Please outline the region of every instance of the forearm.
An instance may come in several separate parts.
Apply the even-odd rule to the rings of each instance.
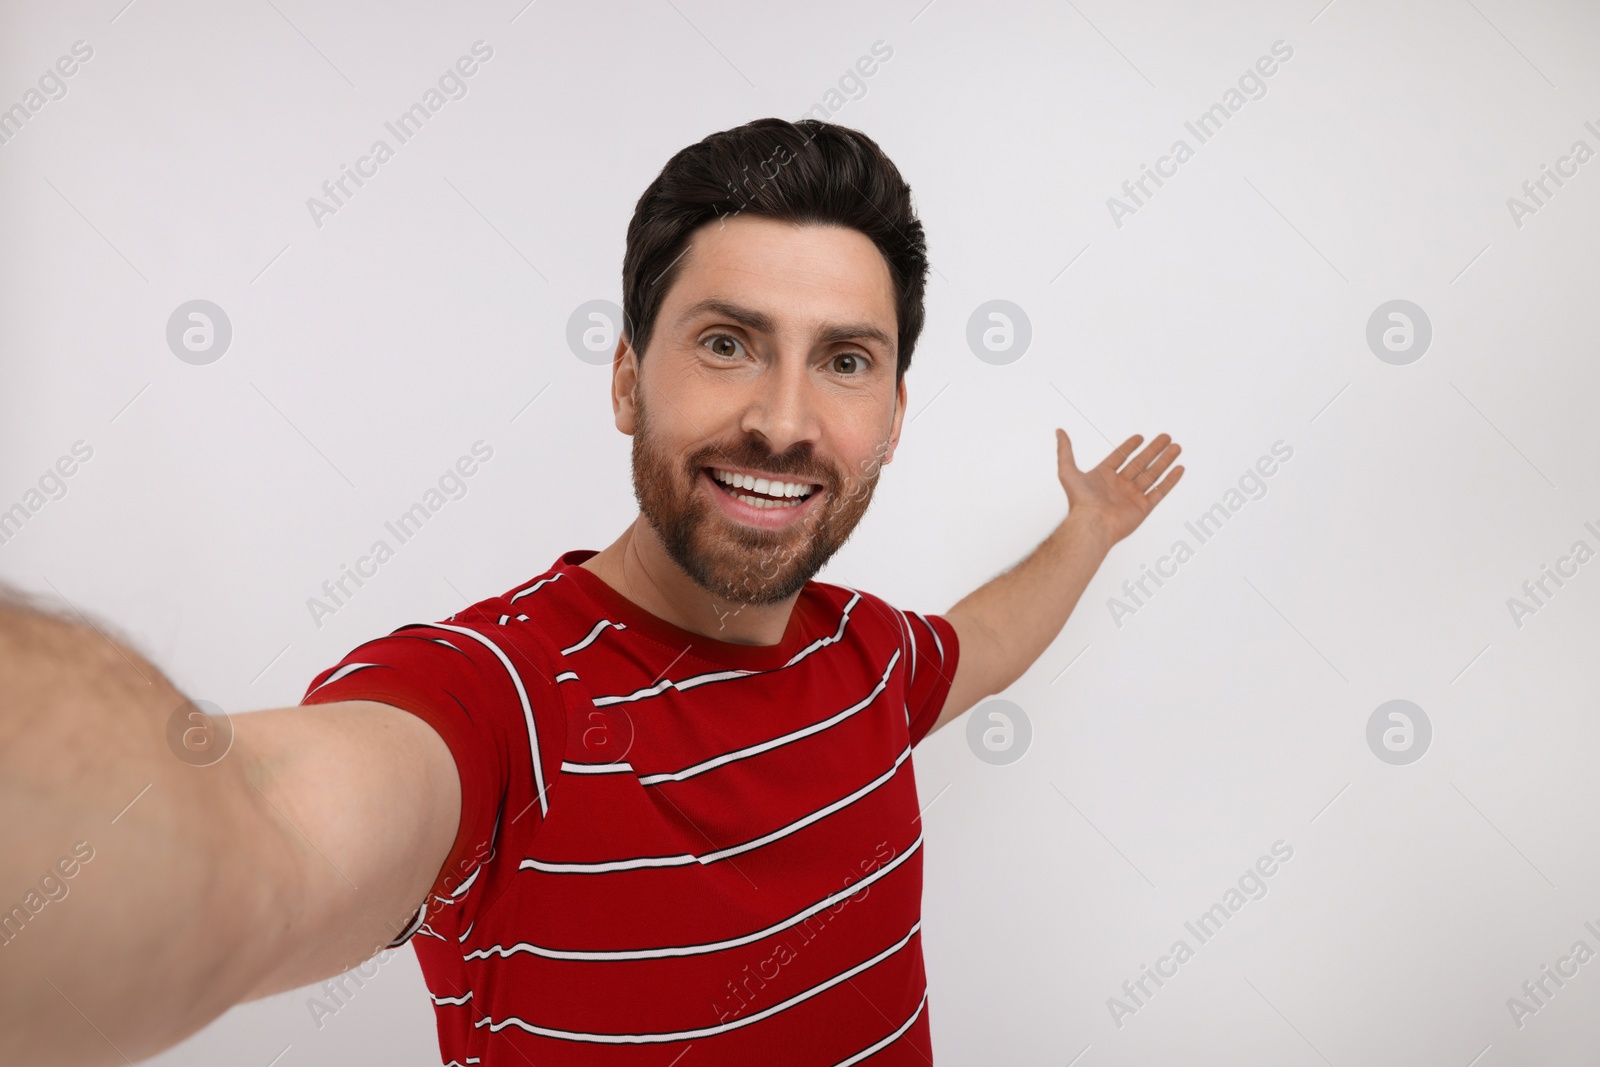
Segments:
[[[267,802],[297,856],[303,890],[299,906],[282,910],[273,917],[286,948],[268,973],[261,974],[248,1000],[309,984],[345,972],[378,953],[403,932],[440,873],[460,825],[460,789],[453,756],[443,739],[416,714],[366,700],[266,710],[233,717],[235,745],[246,764],[252,785]]]
[[[981,665],[982,673],[974,679],[974,696],[987,695],[1006,689],[1032,665],[1059,633],[1113,543],[1097,525],[1068,515],[1023,561],[966,596],[944,614],[962,636],[962,664]]]
[[[159,672],[132,651],[113,644],[90,628],[67,625],[0,602],[0,1051],[0,1063],[115,1064],[149,1055],[198,1029],[241,998],[274,949],[272,931],[259,925],[277,904],[259,867],[273,856],[275,831],[252,803],[238,759],[200,768],[181,762],[166,745],[167,718],[185,699]]]

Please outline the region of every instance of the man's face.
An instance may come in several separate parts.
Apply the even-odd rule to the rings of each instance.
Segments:
[[[892,457],[904,410],[904,383],[896,383],[897,327],[893,288],[886,263],[869,237],[850,229],[736,216],[708,223],[695,233],[656,321],[647,354],[641,361],[622,344],[614,367],[613,400],[618,428],[633,435],[634,486],[641,510],[678,566],[714,597],[746,604],[776,604],[797,592],[843,544],[868,507],[881,465]]]

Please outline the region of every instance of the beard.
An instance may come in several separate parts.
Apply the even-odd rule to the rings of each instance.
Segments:
[[[657,534],[670,558],[704,591],[721,599],[747,605],[774,605],[798,593],[849,538],[870,504],[881,466],[876,458],[864,464],[861,475],[843,474],[814,457],[809,445],[777,455],[752,438],[722,445],[709,444],[686,456],[680,466],[651,435],[645,404],[638,401],[632,447],[634,492],[643,516]],[[695,492],[704,466],[732,466],[766,471],[817,484],[822,498],[803,515],[780,530],[757,529],[727,518],[714,503]]]

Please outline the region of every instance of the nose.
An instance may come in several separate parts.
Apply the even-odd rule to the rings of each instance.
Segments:
[[[762,438],[773,453],[782,455],[801,443],[817,443],[821,430],[815,387],[804,354],[783,353],[777,360],[772,361],[754,382],[754,389],[741,420],[741,430]]]

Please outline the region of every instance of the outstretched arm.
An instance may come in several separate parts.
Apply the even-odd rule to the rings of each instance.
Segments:
[[[234,743],[223,759],[195,766],[168,750],[168,720],[186,699],[148,660],[96,630],[37,611],[0,593],[0,1064],[118,1065],[151,1055],[202,1027],[235,1003],[338,974],[374,954],[399,932],[436,877],[456,833],[460,785],[449,749],[430,727],[408,712],[368,700],[281,709],[233,717]]]
[[[1057,429],[1058,474],[1069,504],[1068,515],[1035,550],[1018,565],[975,590],[943,614],[956,630],[961,645],[957,671],[941,713],[929,733],[960,715],[984,697],[1004,690],[1020,677],[1056,637],[1111,547],[1132,532],[1182,477],[1182,465],[1161,477],[1182,449],[1163,433],[1134,457],[1143,436],[1133,435],[1090,471],[1077,470],[1070,441],[1064,430]]]

